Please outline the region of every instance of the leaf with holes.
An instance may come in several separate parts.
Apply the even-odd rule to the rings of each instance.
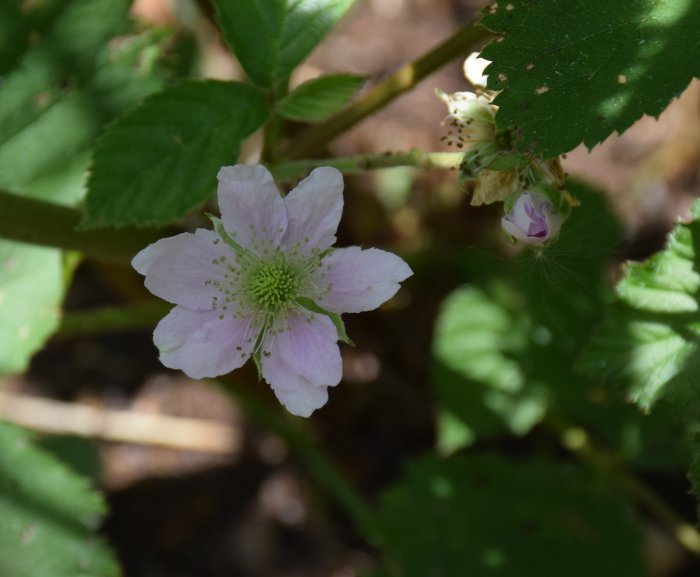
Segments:
[[[249,77],[259,86],[269,88],[288,77],[352,5],[355,0],[214,0],[217,10],[218,20],[226,38]]]
[[[242,141],[260,127],[267,117],[267,106],[264,94],[255,87],[233,82],[205,81],[187,81],[154,95],[111,126],[96,150],[88,183],[89,190],[85,206],[84,228],[133,225],[142,226],[167,224],[183,217],[191,210],[204,202],[214,189],[218,170],[223,165],[236,163]]]
[[[62,463],[34,446],[30,434],[6,424],[0,423],[0,575],[16,577],[35,577],[41,575],[56,577],[117,577],[120,573],[112,553],[95,533],[105,508],[102,497],[92,489],[85,480],[72,472]]]
[[[487,69],[490,89],[501,91],[494,103],[498,105],[497,124],[501,129],[516,128],[516,147],[522,151],[533,151],[549,158],[568,151],[582,143],[591,148],[615,131],[621,133],[644,114],[658,116],[672,100],[684,90],[694,76],[700,76],[700,36],[696,33],[700,20],[700,3],[693,0],[618,0],[510,0],[491,4],[484,13],[480,22],[500,37],[484,49],[482,56],[493,62]]]

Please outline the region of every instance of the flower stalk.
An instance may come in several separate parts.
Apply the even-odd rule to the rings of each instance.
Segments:
[[[414,167],[424,169],[442,169],[453,170],[459,167],[463,154],[448,152],[426,152],[416,148],[406,152],[388,152],[380,154],[370,154],[333,158],[290,161],[277,164],[271,167],[271,171],[278,180],[292,180],[304,175],[314,168],[322,166],[332,167],[346,174],[357,173],[362,173],[372,170],[400,167]]]
[[[4,215],[0,228],[0,238],[56,248],[79,251],[90,257],[102,260],[129,262],[140,249],[161,237],[165,231],[161,229],[150,229],[124,228],[116,230],[100,230],[88,231],[76,230],[83,217],[80,210],[0,190],[0,214]],[[271,167],[271,171],[276,178],[283,181],[293,180],[308,174],[312,169],[323,166],[330,166],[346,174],[366,172],[372,170],[401,167],[414,167],[424,169],[453,170],[459,167],[462,153],[426,152],[415,148],[406,152],[391,152],[325,159],[299,160],[279,163]]]
[[[399,96],[415,87],[422,80],[448,62],[470,51],[490,37],[491,33],[485,28],[473,21],[461,28],[449,38],[416,60],[402,67],[388,78],[378,84],[354,102],[322,123],[309,127],[288,143],[282,150],[282,155],[292,159],[297,159],[312,156],[320,153],[326,144]]]

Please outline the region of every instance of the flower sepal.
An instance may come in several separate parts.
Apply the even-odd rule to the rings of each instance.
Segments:
[[[313,312],[325,315],[332,321],[338,333],[338,340],[349,345],[354,347],[355,343],[348,336],[344,322],[340,314],[330,312],[317,305],[314,301],[307,297],[300,297],[296,299],[297,304],[310,311]]]
[[[226,231],[223,223],[221,219],[207,212],[206,215],[212,223],[215,231],[222,240],[232,248],[233,248],[237,255],[241,256],[247,253],[246,249],[232,239],[230,235]]]
[[[242,367],[250,357],[281,403],[294,415],[307,417],[328,401],[328,390],[342,381],[342,362],[338,339],[349,341],[340,314],[373,310],[392,297],[413,271],[400,257],[378,249],[349,247],[331,250],[343,209],[342,174],[332,167],[318,167],[282,198],[269,171],[263,165],[223,166],[218,173],[218,202],[222,218],[211,217],[214,230],[200,229],[161,239],[141,251],[132,260],[133,267],[145,277],[145,286],[153,293],[176,305],[154,330],[154,342],[166,367],[183,370],[192,379],[213,378]]]
[[[507,171],[515,169],[521,169],[528,165],[530,161],[529,156],[509,151],[502,151],[490,162],[486,168],[493,171]]]

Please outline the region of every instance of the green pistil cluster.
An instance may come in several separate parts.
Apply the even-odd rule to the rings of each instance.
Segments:
[[[249,276],[247,291],[254,303],[263,309],[271,312],[291,303],[298,294],[300,279],[299,274],[283,261],[264,262]]]

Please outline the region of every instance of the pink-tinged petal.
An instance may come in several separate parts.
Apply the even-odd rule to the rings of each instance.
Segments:
[[[160,322],[154,331],[154,342],[160,353],[160,361],[167,367],[181,370],[188,376],[196,379],[220,376],[242,366],[250,356],[255,344],[257,335],[252,317],[242,317],[222,316],[216,311],[194,311],[177,305]]]
[[[502,229],[513,241],[531,245],[544,244],[555,239],[559,234],[563,219],[554,209],[548,196],[536,190],[522,192],[515,200],[509,212],[505,214],[501,221]]]
[[[330,167],[321,167],[316,169],[285,197],[284,202],[286,207],[288,222],[286,234],[282,240],[282,245],[288,252],[306,254],[314,252],[320,253],[334,244],[336,239],[335,234],[343,211],[343,178],[339,171]]]
[[[310,387],[323,388],[338,385],[342,377],[342,362],[337,342],[338,336],[335,326],[327,316],[305,311],[291,311],[285,320],[277,323],[265,337],[262,344],[262,374],[283,403],[294,413],[302,406],[321,406],[316,404],[323,398],[318,393],[311,391]],[[293,409],[287,406],[284,399],[294,403]]]
[[[285,205],[269,171],[261,165],[249,166],[243,165],[223,166],[217,176],[219,182],[218,189],[218,201],[225,230],[237,243],[261,256],[265,255],[278,247],[287,227],[287,219]]]
[[[325,405],[328,399],[328,391],[327,387],[321,387],[308,384],[297,384],[295,387],[287,389],[277,387],[273,387],[273,391],[278,399],[286,408],[291,413],[297,416],[308,417],[317,409]]]
[[[221,300],[221,295],[218,288],[226,285],[230,281],[224,276],[231,272],[227,267],[236,268],[235,255],[232,249],[222,241],[215,232],[204,229],[197,229],[195,233],[183,233],[176,236],[162,239],[140,251],[132,261],[132,265],[140,274],[145,275],[145,286],[155,295],[172,303],[197,310],[208,310],[216,307],[216,299]]]
[[[353,313],[373,310],[389,299],[399,290],[401,282],[413,274],[409,266],[399,257],[391,253],[373,248],[363,250],[358,247],[349,247],[335,250],[323,258],[321,265],[314,274],[310,284],[314,287],[308,296],[320,307],[333,313]]]

